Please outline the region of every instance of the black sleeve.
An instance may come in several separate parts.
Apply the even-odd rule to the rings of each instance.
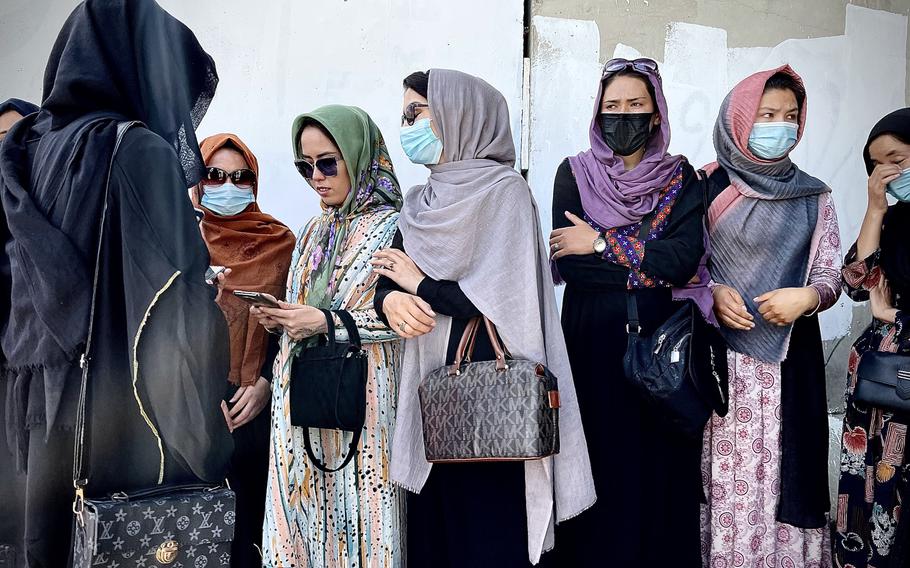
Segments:
[[[696,272],[704,252],[704,185],[696,176],[693,168],[685,163],[683,185],[670,213],[667,226],[660,238],[646,243],[644,256],[640,268],[643,273],[660,279],[679,287],[685,286]]]
[[[280,335],[269,333],[266,354],[261,370],[260,375],[271,383],[273,379],[273,368],[274,362],[279,352],[280,343],[279,342]]]
[[[565,256],[557,260],[556,264],[560,277],[567,283],[571,284],[575,283],[587,286],[605,286],[625,288],[629,273],[629,268],[611,262],[593,253],[593,247],[591,254]],[[566,228],[572,224],[565,216],[566,210],[581,218],[585,217],[577,184],[567,158],[558,168],[554,183],[552,214],[552,229]]]
[[[426,277],[418,287],[417,296],[429,303],[433,310],[444,315],[457,318],[468,318],[481,315],[479,311],[468,298],[464,295],[457,282],[445,281],[438,281]],[[385,276],[379,276],[374,297],[374,306],[378,316],[387,326],[389,323],[382,309],[382,305],[387,295],[394,291],[404,291],[393,280]],[[397,231],[390,247],[404,251],[401,233]]]
[[[729,176],[723,167],[718,167],[708,178],[708,190],[707,200],[708,204],[712,203],[714,199],[730,185],[730,180]]]

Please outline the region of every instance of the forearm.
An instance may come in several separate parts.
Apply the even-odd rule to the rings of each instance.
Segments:
[[[858,260],[862,260],[868,257],[877,251],[879,247],[882,224],[885,211],[878,211],[867,208],[856,244],[856,252]]]

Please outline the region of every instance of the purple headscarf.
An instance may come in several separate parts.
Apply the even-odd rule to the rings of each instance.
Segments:
[[[667,151],[671,139],[666,100],[663,92],[661,79],[658,71],[635,71],[646,77],[654,88],[656,106],[661,119],[659,131],[654,132],[648,141],[643,159],[634,169],[626,171],[621,157],[615,155],[603,139],[599,123],[599,117],[605,81],[615,73],[605,73],[600,82],[590,129],[591,149],[568,159],[576,179],[584,211],[591,220],[604,229],[626,226],[640,221],[656,207],[660,192],[667,186],[683,157],[669,155]]]

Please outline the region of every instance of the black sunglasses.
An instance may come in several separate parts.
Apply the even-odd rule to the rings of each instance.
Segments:
[[[317,168],[325,177],[335,177],[338,173],[338,162],[343,162],[343,159],[336,156],[330,156],[317,159],[314,164],[304,159],[295,159],[295,165],[298,171],[306,180],[311,180]]]
[[[407,124],[411,127],[414,123],[418,114],[418,109],[423,108],[429,108],[429,105],[427,104],[417,102],[413,102],[406,106],[402,115],[402,122]]]
[[[610,60],[604,65],[603,74],[614,73],[626,69],[630,67],[634,70],[641,73],[659,73],[657,62],[649,58],[638,58],[634,60],[629,60],[622,58],[615,58]]]
[[[203,186],[215,186],[224,184],[229,180],[237,187],[241,189],[250,189],[256,185],[256,175],[251,169],[240,169],[229,173],[220,168],[214,167],[207,167],[205,175],[201,181]]]

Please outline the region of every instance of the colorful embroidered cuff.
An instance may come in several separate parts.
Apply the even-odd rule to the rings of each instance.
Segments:
[[[633,270],[638,270],[644,257],[645,248],[643,242],[636,238],[619,235],[612,231],[606,233],[607,247],[602,256],[606,260]]]

